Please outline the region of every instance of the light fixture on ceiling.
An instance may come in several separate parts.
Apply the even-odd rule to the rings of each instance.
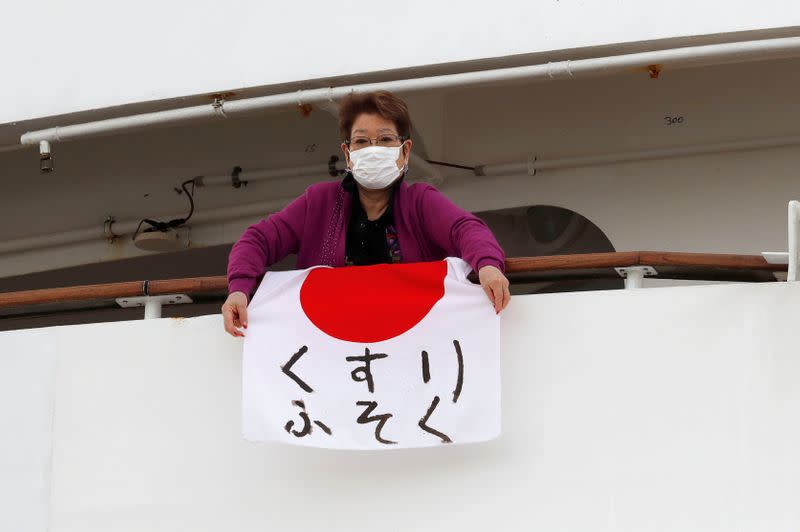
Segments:
[[[178,229],[185,226],[186,222],[192,217],[194,210],[194,205],[193,196],[196,178],[184,181],[181,185],[181,188],[189,200],[190,204],[190,211],[186,217],[173,219],[166,222],[149,219],[142,219],[139,224],[132,238],[135,246],[140,249],[147,251],[163,252],[168,251],[175,251],[184,248]],[[142,231],[141,226],[146,223],[150,226]],[[190,192],[187,186],[192,183],[192,191]]]
[[[177,251],[184,247],[181,241],[179,232],[174,229],[170,228],[165,230],[153,230],[141,232],[134,237],[134,243],[136,247],[144,251],[159,252]]]

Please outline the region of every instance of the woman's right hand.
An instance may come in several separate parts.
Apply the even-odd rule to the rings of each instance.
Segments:
[[[224,303],[221,308],[224,321],[224,330],[235,337],[243,337],[244,333],[238,330],[239,328],[247,329],[247,307],[248,301],[246,293],[241,292],[232,292]]]

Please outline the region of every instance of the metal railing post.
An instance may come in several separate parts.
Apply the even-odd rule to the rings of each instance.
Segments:
[[[787,281],[798,281],[798,265],[800,261],[800,241],[800,201],[794,200],[789,202],[788,209],[788,270]]]
[[[643,281],[644,277],[653,277],[658,275],[658,272],[652,266],[630,266],[626,267],[620,267],[614,268],[617,272],[624,280],[624,289],[639,289],[643,287]]]
[[[156,319],[161,318],[162,314],[162,301],[160,298],[152,297],[148,297],[145,303],[144,315],[144,319]]]
[[[150,295],[121,298],[116,298],[116,301],[119,306],[124,308],[137,307],[144,307],[144,319],[158,319],[162,317],[162,306],[166,304],[185,304],[194,302],[187,294],[171,294],[169,295],[160,295],[148,296]]]
[[[629,268],[626,276],[624,279],[624,285],[625,289],[635,289],[642,288],[643,285],[644,273],[642,270],[637,269]]]

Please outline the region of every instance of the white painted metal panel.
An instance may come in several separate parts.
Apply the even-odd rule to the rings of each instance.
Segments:
[[[56,360],[56,342],[55,329],[42,329],[0,333],[0,531],[17,532],[43,532],[47,531],[50,488],[51,446],[51,432],[53,416]]]
[[[218,316],[181,320],[154,320],[62,328],[54,446],[53,531],[134,530],[556,530],[751,530],[790,531],[800,526],[800,417],[800,358],[796,357],[799,285],[770,284],[517,296],[504,315],[504,432],[500,440],[488,444],[383,453],[342,452],[245,443],[240,436],[240,341],[225,336]]]

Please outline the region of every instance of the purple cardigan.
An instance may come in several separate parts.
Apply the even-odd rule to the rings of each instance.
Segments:
[[[351,210],[352,195],[342,187],[341,182],[325,182],[310,186],[303,194],[280,211],[248,227],[230,251],[227,271],[229,292],[242,291],[250,298],[267,267],[293,253],[298,255],[296,267],[301,270],[316,265],[343,266],[345,262],[345,241]],[[504,272],[504,253],[489,229],[480,219],[458,207],[445,196],[430,185],[418,183],[410,185],[402,181],[395,190],[393,200],[393,215],[403,262],[418,262],[440,260],[448,256],[461,257],[477,272],[483,266],[492,264]]]

